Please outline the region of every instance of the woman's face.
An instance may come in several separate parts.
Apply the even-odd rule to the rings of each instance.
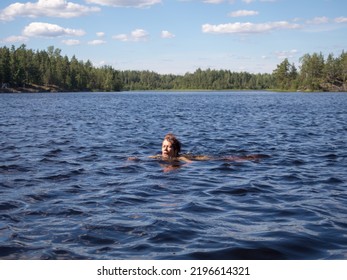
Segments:
[[[175,157],[177,156],[173,146],[169,141],[165,140],[164,140],[162,144],[162,157],[165,158],[170,158]]]

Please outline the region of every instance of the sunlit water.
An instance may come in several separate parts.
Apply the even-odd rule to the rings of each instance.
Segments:
[[[0,101],[0,259],[347,259],[347,93],[276,93],[252,92],[159,93],[138,93],[2,94]],[[235,162],[219,160],[195,162],[166,173],[169,164],[147,157],[160,153],[161,142],[166,132],[173,132],[182,140],[184,152],[219,157],[230,155],[262,154],[268,156],[259,160]],[[127,161],[128,157],[138,157],[137,161]]]

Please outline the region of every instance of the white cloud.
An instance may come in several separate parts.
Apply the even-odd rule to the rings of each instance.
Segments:
[[[39,0],[33,3],[34,2],[21,3],[17,2],[10,5],[4,9],[0,11],[0,20],[4,21],[8,21],[13,20],[17,17],[28,17],[33,18],[45,16],[52,17],[69,18],[82,16],[94,12],[100,11],[100,7],[90,7],[78,4],[64,0]]]
[[[276,21],[278,22],[258,23],[249,23],[251,22],[239,23],[241,22],[223,24],[217,25],[205,24],[202,26],[202,30],[204,33],[225,34],[236,34],[261,33],[268,32],[273,30],[286,29],[295,29],[300,28],[300,24],[293,24],[286,21]]]
[[[337,19],[336,17],[334,21],[337,23],[347,23],[347,17],[338,17]]]
[[[220,4],[226,2],[226,0],[204,0],[201,2],[208,4]],[[237,0],[227,0],[228,3],[232,4]],[[187,2],[191,0],[179,0],[183,2],[186,1],[187,1]]]
[[[104,66],[108,64],[106,61],[102,60],[96,63],[94,62],[93,64],[100,67]]]
[[[88,44],[89,45],[99,45],[104,44],[107,42],[103,40],[91,40],[93,41],[89,41]]]
[[[168,31],[164,30],[161,32],[161,38],[168,39],[174,38],[176,36]]]
[[[292,58],[299,52],[295,49],[293,49],[289,51],[279,51],[275,52],[275,56],[276,55],[278,59]]]
[[[237,11],[236,11],[229,13],[229,16],[232,17],[238,17],[251,16],[258,15],[259,13],[258,11],[248,10],[239,10]]]
[[[202,2],[210,4],[219,4],[225,2],[229,2],[227,3],[233,4],[237,1],[235,0],[202,0]],[[243,0],[241,1],[247,4],[250,4],[257,1],[257,0]],[[275,2],[278,0],[258,0],[260,2]],[[192,1],[190,0],[180,0],[178,1],[185,2]]]
[[[223,0],[205,0],[202,2],[210,4],[219,4],[225,1]]]
[[[98,32],[95,34],[99,37],[104,37],[105,35],[105,33],[103,32]]]
[[[161,0],[86,0],[87,4],[88,3],[98,4],[103,6],[120,7],[126,7],[143,8],[151,6],[156,4],[161,3]]]
[[[128,41],[129,41],[128,35],[124,34],[118,34],[120,35],[116,35],[112,37],[113,39],[125,42]]]
[[[311,20],[308,20],[307,23],[310,24],[322,24],[330,22],[328,21],[330,20],[326,17],[316,17]]]
[[[22,32],[24,36],[31,37],[49,37],[70,36],[82,36],[86,33],[82,30],[72,29],[68,28],[64,28],[58,25],[48,23],[36,22],[32,22],[24,28],[23,32]]]
[[[75,39],[69,39],[65,40],[62,40],[62,43],[69,46],[79,45],[80,43],[80,41]]]
[[[29,38],[24,36],[10,36],[2,40],[1,41],[1,42],[6,43],[12,43],[27,42]]]
[[[149,35],[146,30],[141,29],[137,29],[128,34],[122,34],[116,35],[112,37],[113,39],[125,42],[134,42],[145,41],[148,39]]]
[[[147,40],[149,36],[149,35],[145,30],[141,29],[137,29],[133,31],[132,30],[130,37],[135,41],[140,41]]]

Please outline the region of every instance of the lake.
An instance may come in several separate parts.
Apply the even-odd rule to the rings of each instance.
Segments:
[[[246,92],[163,92],[20,94],[1,94],[0,100],[0,259],[258,259],[347,259],[347,93],[296,93]],[[217,157],[262,154],[262,159],[242,161],[210,160],[181,165],[168,172],[169,163],[147,157],[160,153],[162,138],[171,131],[181,140],[184,153]]]

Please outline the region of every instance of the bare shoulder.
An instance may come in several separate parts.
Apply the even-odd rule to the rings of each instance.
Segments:
[[[180,156],[177,158],[181,161],[183,161],[187,163],[191,163],[192,161],[192,160],[185,156]]]
[[[194,157],[194,160],[201,161],[213,160],[215,158],[209,157],[211,156],[202,155],[198,155]]]
[[[179,159],[187,162],[198,161],[203,161],[212,160],[213,158],[209,156],[203,155],[196,155],[186,154],[188,155],[183,155],[179,157]]]
[[[162,159],[162,156],[160,155],[154,155],[152,156],[148,156],[148,158],[155,159]]]

